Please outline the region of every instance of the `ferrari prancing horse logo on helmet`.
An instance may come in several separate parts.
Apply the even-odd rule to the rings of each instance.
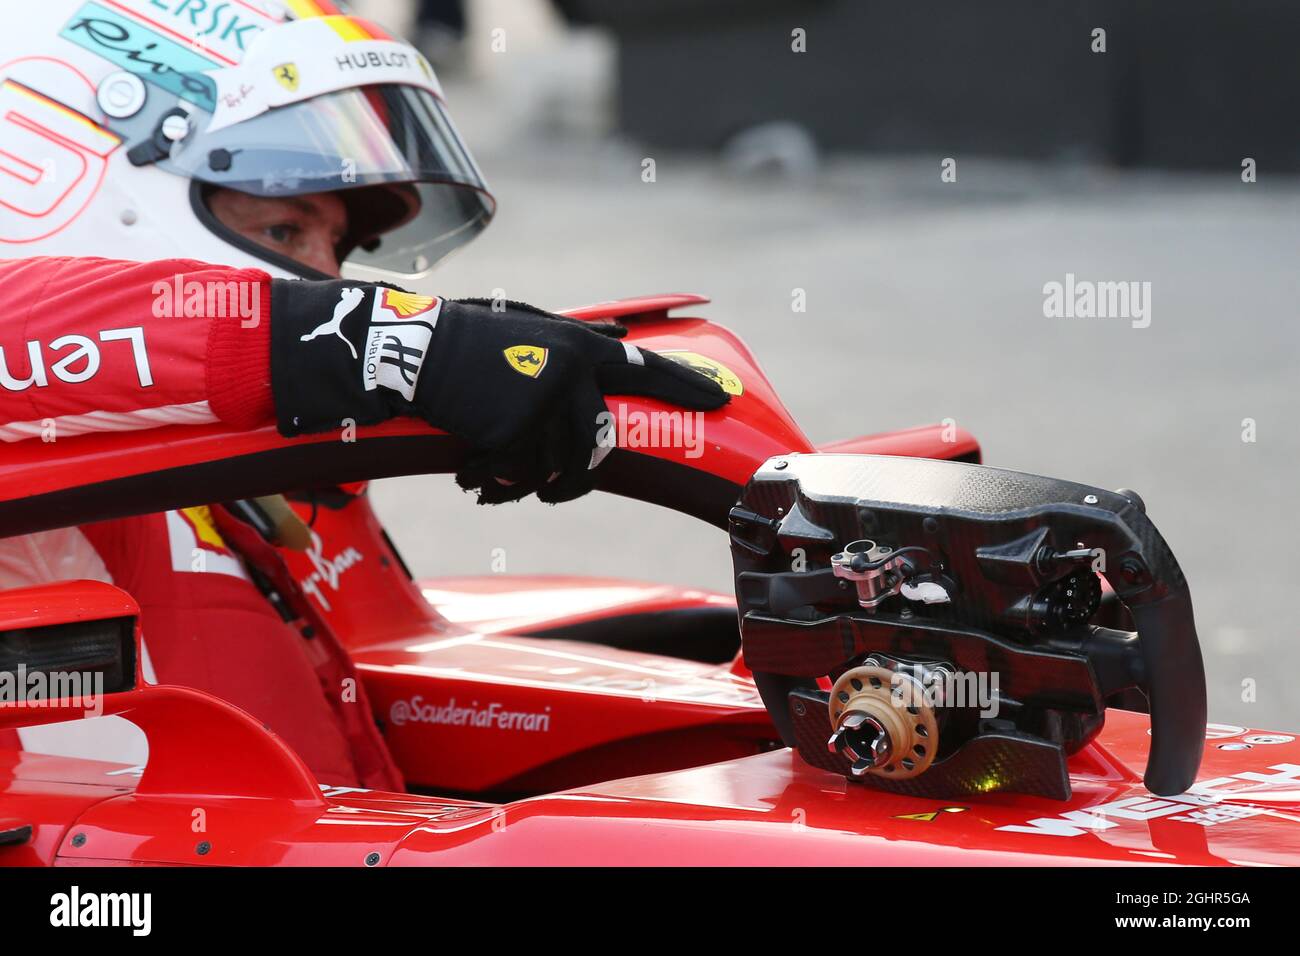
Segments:
[[[548,349],[536,346],[518,345],[504,349],[503,354],[510,367],[521,374],[531,378],[537,378],[542,372],[546,365],[549,353]]]
[[[281,86],[290,92],[295,92],[299,89],[300,77],[299,70],[295,63],[287,62],[273,68],[274,76]]]

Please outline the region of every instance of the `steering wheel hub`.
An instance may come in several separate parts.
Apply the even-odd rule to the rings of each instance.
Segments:
[[[914,676],[873,663],[847,670],[835,683],[830,694],[830,719],[834,730],[828,741],[828,750],[850,760],[850,771],[854,778],[874,774],[894,779],[905,779],[921,773],[933,762],[939,741],[938,720],[923,688]]]

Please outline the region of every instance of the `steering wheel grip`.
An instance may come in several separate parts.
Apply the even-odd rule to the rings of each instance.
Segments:
[[[1140,684],[1148,696],[1151,725],[1151,747],[1144,778],[1145,786],[1154,794],[1167,796],[1185,792],[1194,782],[1203,755],[1207,712],[1204,665],[1195,627],[1189,591],[1185,584],[1155,602],[1130,604],[1129,609],[1137,629],[1144,673]]]

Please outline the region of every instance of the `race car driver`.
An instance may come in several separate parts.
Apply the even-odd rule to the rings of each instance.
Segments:
[[[711,381],[650,352],[623,343],[613,326],[598,329],[517,303],[446,300],[402,291],[484,227],[494,211],[490,195],[448,115],[432,71],[417,51],[318,0],[290,0],[287,11],[241,3],[243,24],[191,32],[184,48],[167,39],[178,27],[170,7],[145,0],[118,0],[113,7],[50,0],[0,41],[0,238],[14,258],[0,262],[0,440],[60,441],[90,432],[221,421],[240,429],[274,422],[286,437],[414,415],[465,440],[472,450],[457,480],[491,503],[534,494],[553,503],[579,496],[593,486],[599,414],[606,394],[638,394],[695,409],[720,408],[728,396]],[[0,541],[0,587],[82,577],[113,581],[140,601],[149,665],[159,681],[199,686],[248,710],[286,739],[325,784],[399,789],[401,784],[361,692],[341,702],[338,679],[351,673],[346,654],[326,640],[305,641],[263,597],[230,535],[242,533],[221,509],[195,508]]]

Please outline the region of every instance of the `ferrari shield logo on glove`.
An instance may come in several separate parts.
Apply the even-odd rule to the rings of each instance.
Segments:
[[[291,92],[297,92],[300,81],[300,75],[296,63],[288,62],[276,66],[273,71],[275,77],[282,87]]]
[[[503,353],[506,360],[512,369],[530,378],[537,378],[542,372],[547,362],[548,356],[548,349],[536,346],[524,345],[517,345],[505,349]]]

